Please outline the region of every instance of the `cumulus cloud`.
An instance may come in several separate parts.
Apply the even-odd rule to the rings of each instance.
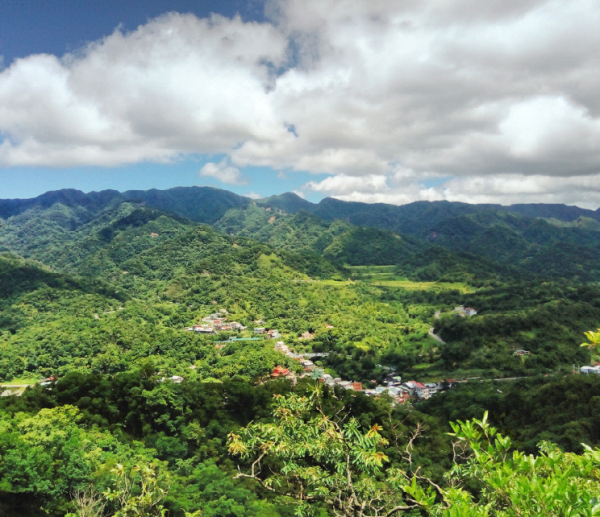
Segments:
[[[263,196],[253,191],[250,192],[246,194],[243,194],[243,196],[247,197],[254,200],[259,199],[261,199]]]
[[[521,2],[462,0],[452,2],[389,0],[267,0],[265,24],[215,16],[205,19],[179,14],[164,15],[127,34],[120,31],[67,56],[34,55],[18,60],[0,73],[0,165],[114,165],[144,161],[175,161],[189,154],[226,154],[229,162],[210,165],[203,173],[234,184],[241,181],[240,167],[261,166],[331,175],[321,182],[310,182],[303,188],[349,199],[401,203],[419,199],[491,200],[506,203],[524,200],[600,204],[597,182],[600,169],[600,7],[595,0],[525,0]],[[431,179],[445,180],[432,186]]]
[[[199,177],[213,177],[224,183],[231,185],[243,185],[248,184],[248,180],[244,177],[238,168],[228,165],[226,158],[219,163],[208,162],[198,172]]]

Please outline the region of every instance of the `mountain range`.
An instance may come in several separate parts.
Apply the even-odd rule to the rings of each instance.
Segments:
[[[424,280],[455,280],[465,277],[487,279],[499,276],[532,275],[542,278],[565,278],[584,281],[597,281],[600,276],[600,265],[596,259],[600,248],[600,212],[564,205],[475,205],[453,202],[417,202],[401,206],[350,202],[326,198],[315,205],[290,192],[254,201],[228,191],[207,187],[179,187],[167,190],[129,191],[121,193],[115,190],[87,193],[70,189],[48,192],[33,199],[0,200],[0,250],[41,261],[63,271],[74,271],[74,264],[91,260],[88,256],[104,242],[108,242],[120,227],[151,227],[151,222],[162,231],[141,232],[136,242],[127,243],[130,254],[175,235],[189,224],[207,224],[224,233],[258,240],[291,252],[307,251],[343,265],[396,265],[404,275]]]

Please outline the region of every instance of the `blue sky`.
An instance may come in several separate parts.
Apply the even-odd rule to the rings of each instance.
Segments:
[[[213,185],[239,193],[266,196],[293,190],[314,202],[328,195],[347,200],[401,204],[422,200],[444,200],[477,203],[566,203],[596,209],[600,204],[600,3],[589,0],[529,0],[521,2],[467,0],[403,2],[387,0],[168,0],[0,0],[0,198],[36,196],[44,191],[70,187],[84,190],[165,188],[190,185]]]
[[[47,168],[37,167],[17,167],[0,169],[1,198],[30,198],[48,191],[64,188],[73,188],[87,192],[111,189],[122,191],[130,190],[167,189],[176,186],[212,186],[228,190],[238,194],[265,197],[275,194],[294,191],[307,182],[316,179],[322,179],[326,176],[295,172],[285,175],[268,167],[247,167],[244,172],[249,178],[250,185],[227,185],[214,178],[199,178],[197,174],[202,162],[189,159],[175,165],[168,164],[144,163],[126,166],[106,168],[94,167]],[[303,194],[308,201],[317,202],[323,197],[320,193],[307,192]]]
[[[238,14],[246,21],[263,21],[263,3],[258,1],[236,0],[96,0],[85,2],[78,0],[3,0],[0,4],[0,54],[3,58],[3,66],[7,67],[16,59],[35,54],[49,53],[59,56],[75,51],[91,41],[98,40],[110,34],[120,25],[125,31],[130,31],[152,19],[167,12],[193,13],[199,17],[204,17],[217,13],[230,18]],[[31,167],[21,166],[0,168],[0,198],[29,198],[51,190],[74,188],[87,192],[108,189],[124,190],[157,188],[164,189],[176,186],[207,185],[223,188],[243,195],[251,193],[267,196],[297,189],[310,180],[323,177],[305,173],[283,174],[268,167],[248,167],[243,171],[249,179],[249,185],[228,185],[209,177],[198,177],[198,171],[207,159],[193,157],[168,164],[148,162],[114,167]],[[317,193],[308,193],[306,198],[316,202],[324,196]]]

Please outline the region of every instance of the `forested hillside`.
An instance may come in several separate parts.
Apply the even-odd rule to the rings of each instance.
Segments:
[[[0,376],[4,397],[0,398],[0,515],[46,517],[132,516],[217,517],[319,515],[357,516],[353,496],[372,514],[445,516],[474,515],[540,515],[536,513],[485,513],[486,504],[495,509],[494,469],[504,469],[524,486],[538,486],[519,451],[537,455],[545,486],[564,486],[548,472],[566,472],[581,509],[589,507],[596,491],[595,456],[579,444],[600,445],[594,410],[600,390],[596,377],[571,374],[597,357],[595,349],[582,347],[583,332],[600,327],[600,291],[595,251],[600,237],[593,224],[580,225],[581,218],[596,219],[573,210],[535,210],[556,215],[555,221],[519,215],[499,208],[447,203],[421,203],[406,207],[348,204],[330,199],[315,205],[288,194],[255,202],[218,189],[196,188],[127,193],[59,191],[32,200],[0,201]],[[432,397],[399,397],[389,383],[398,378],[438,387]],[[490,422],[509,438],[494,441],[495,432],[486,421],[450,426],[450,422],[481,417],[488,410]],[[468,463],[454,456],[449,431],[462,438]],[[480,466],[470,454],[490,437],[492,450]],[[572,455],[563,454],[541,440],[556,442]],[[256,474],[251,465],[256,459],[267,468]],[[547,461],[556,461],[560,469],[547,469]],[[517,454],[508,463],[506,451]]]

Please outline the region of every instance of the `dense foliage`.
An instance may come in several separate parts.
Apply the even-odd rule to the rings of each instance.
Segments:
[[[588,332],[589,346],[581,346],[584,332],[597,328],[600,320],[597,250],[600,240],[594,213],[540,209],[541,220],[531,206],[510,210],[453,203],[418,203],[404,207],[356,204],[326,199],[317,206],[289,194],[255,202],[217,189],[200,188],[126,193],[59,191],[31,200],[0,200],[0,379],[8,396],[11,384],[31,386],[19,397],[0,397],[0,515],[62,516],[285,517],[300,513],[320,515],[466,515],[566,515],[563,504],[571,504],[571,515],[595,515],[597,452],[583,447],[600,445],[596,408],[600,395],[600,377],[570,374],[599,354],[594,334]],[[320,385],[314,379],[274,380],[269,375],[278,364],[301,376],[301,363],[274,350],[279,339],[296,352],[319,352],[315,366],[330,375],[374,387],[391,375],[419,381],[468,380],[427,400],[396,406],[387,394],[376,398],[352,391]],[[188,330],[215,312],[248,328],[207,334]],[[448,424],[480,417],[486,411],[504,439],[483,420]],[[253,334],[256,326],[280,331],[277,338]],[[453,449],[447,434],[453,430],[463,447]],[[476,308],[477,316],[469,317],[459,306]],[[264,470],[251,471],[257,457]]]

